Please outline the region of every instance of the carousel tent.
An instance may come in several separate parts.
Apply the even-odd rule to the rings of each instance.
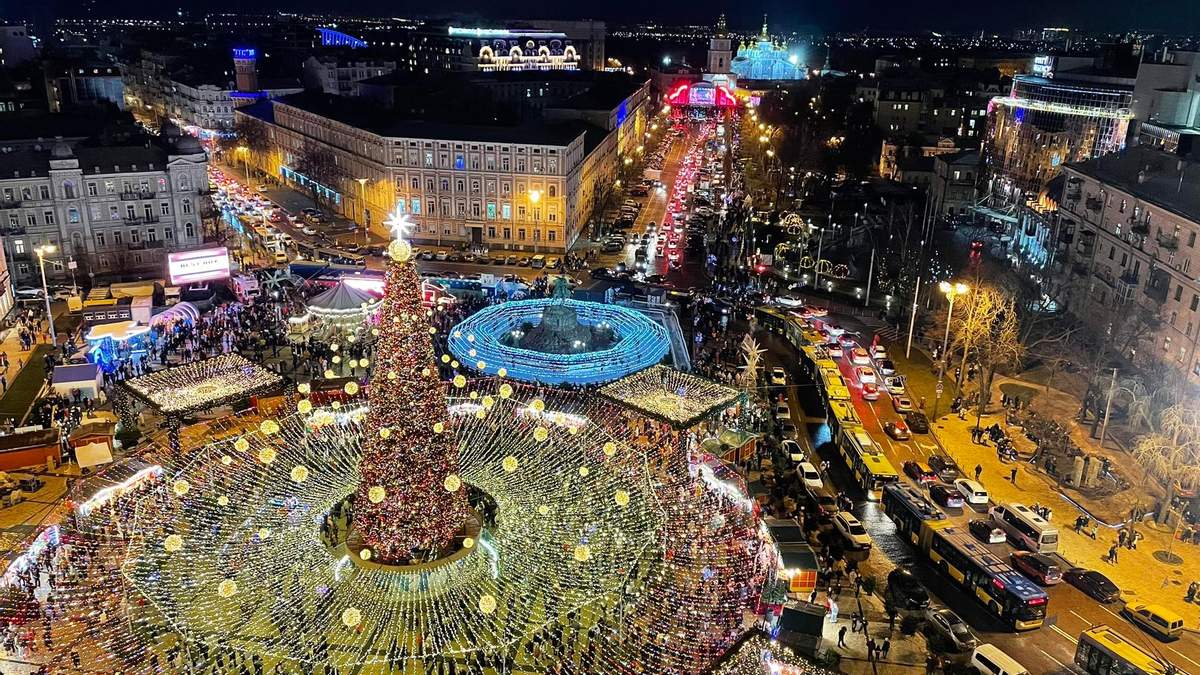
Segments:
[[[306,303],[307,311],[304,315],[293,319],[293,323],[306,323],[313,320],[334,324],[357,324],[363,322],[369,314],[375,311],[381,303],[381,299],[348,284],[343,279],[331,288],[313,297]]]

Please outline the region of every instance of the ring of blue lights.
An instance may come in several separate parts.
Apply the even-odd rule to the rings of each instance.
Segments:
[[[669,338],[664,328],[636,310],[621,306],[565,299],[546,298],[502,303],[484,308],[455,327],[449,336],[448,347],[452,355],[466,367],[490,375],[504,367],[507,377],[526,382],[557,385],[566,383],[588,385],[609,382],[660,363],[669,350]],[[576,311],[580,322],[589,326],[606,323],[620,340],[610,348],[587,353],[555,354],[503,345],[501,337],[526,323],[539,325],[545,308],[558,303],[565,303]]]

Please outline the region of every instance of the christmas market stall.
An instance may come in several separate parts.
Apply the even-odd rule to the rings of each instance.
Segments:
[[[369,292],[351,285],[344,280],[339,280],[334,286],[308,300],[305,304],[304,314],[289,318],[289,327],[293,336],[307,336],[328,337],[357,334],[365,328],[370,318],[378,309],[383,300]]]

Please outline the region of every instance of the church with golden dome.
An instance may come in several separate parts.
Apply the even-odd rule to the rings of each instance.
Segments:
[[[790,50],[785,42],[772,40],[768,32],[766,17],[764,14],[761,34],[752,42],[743,41],[739,46],[736,55],[731,61],[730,68],[739,81],[756,80],[806,80],[806,71],[800,50]]]

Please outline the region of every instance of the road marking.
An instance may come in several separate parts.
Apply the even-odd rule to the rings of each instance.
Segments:
[[[1074,644],[1078,644],[1078,639],[1069,634],[1056,625],[1051,625],[1050,628],[1054,631]]]
[[[1057,664],[1062,668],[1066,669],[1068,667],[1063,663],[1048,653],[1044,650],[1039,650],[1042,654]]]
[[[1090,625],[1092,624],[1091,620],[1079,614],[1073,610],[1069,610],[1070,613],[1073,614],[1083,621],[1084,621],[1085,625]]]
[[[1113,611],[1104,605],[1100,605],[1100,608],[1107,612],[1111,614],[1118,619],[1125,620],[1125,617]]]
[[[1166,647],[1184,659],[1197,666],[1200,666],[1200,662],[1198,662],[1180,652],[1172,647]]]

